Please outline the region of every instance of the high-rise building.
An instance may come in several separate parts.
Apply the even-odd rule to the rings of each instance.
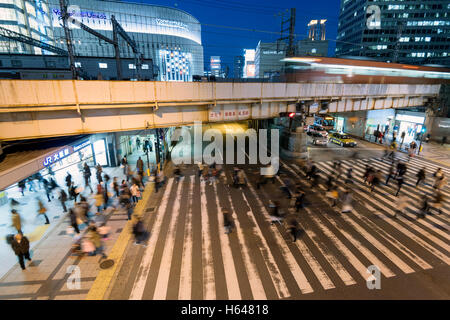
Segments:
[[[326,19],[321,19],[319,20],[311,20],[308,24],[308,38],[298,41],[296,51],[297,56],[328,56],[328,40],[326,40],[326,31],[325,27]]]
[[[256,50],[254,49],[244,49],[244,62],[245,60],[244,69],[243,78],[255,78],[255,56]]]
[[[213,75],[217,77],[221,76],[221,61],[220,56],[211,56],[210,59],[210,67],[211,75]]]
[[[322,19],[320,20],[311,20],[308,24],[308,38],[311,40],[325,40],[325,24],[327,20],[326,19]]]
[[[233,78],[241,78],[243,77],[243,73],[245,61],[244,56],[235,56],[234,59]]]
[[[274,76],[279,76],[283,68],[284,64],[285,63],[280,61],[286,56],[286,51],[287,47],[286,43],[282,42],[276,43],[263,43],[259,40],[257,47],[255,55],[255,78],[270,78]]]
[[[450,34],[450,4],[448,0],[418,1],[363,0],[341,0],[341,4],[336,49],[336,56],[359,56],[372,57],[379,60],[413,64],[434,64],[449,65],[450,42],[448,41]]]

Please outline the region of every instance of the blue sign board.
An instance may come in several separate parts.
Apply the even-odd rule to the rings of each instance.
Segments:
[[[43,164],[45,167],[51,165],[64,158],[72,153],[72,147],[67,147],[55,153],[54,153],[51,155],[46,157],[43,163]]]

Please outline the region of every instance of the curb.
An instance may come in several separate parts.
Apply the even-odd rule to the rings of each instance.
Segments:
[[[118,267],[124,256],[125,250],[132,235],[131,230],[133,220],[129,220],[125,225],[122,231],[108,255],[108,259],[111,259],[115,261],[114,265],[108,269],[101,269],[96,278],[85,299],[86,300],[104,300],[107,291],[110,285],[114,275]],[[154,183],[148,183],[144,191],[142,198],[135,207],[134,214],[142,216],[146,205],[154,189]]]

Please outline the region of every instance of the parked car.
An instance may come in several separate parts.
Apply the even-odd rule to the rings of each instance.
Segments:
[[[331,134],[330,132],[330,137],[329,141],[333,143],[337,144],[341,146],[348,146],[355,147],[357,144],[355,140],[351,138],[348,134],[336,132],[332,132]]]
[[[322,126],[314,125],[310,125],[309,127],[308,125],[307,134],[309,135],[313,135],[311,134],[315,133],[319,134],[325,137],[328,137],[328,133]]]
[[[311,134],[312,138],[312,144],[315,145],[327,145],[328,141],[328,139],[327,137],[322,135],[323,134],[317,133],[316,132]]]

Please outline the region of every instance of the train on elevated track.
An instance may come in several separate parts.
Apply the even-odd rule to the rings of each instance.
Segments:
[[[299,83],[300,82],[340,83],[379,84],[450,84],[450,69],[436,66],[421,66],[382,62],[377,61],[335,58],[308,56],[303,57],[289,57],[282,60],[286,63],[285,73],[281,77],[282,81]]]

